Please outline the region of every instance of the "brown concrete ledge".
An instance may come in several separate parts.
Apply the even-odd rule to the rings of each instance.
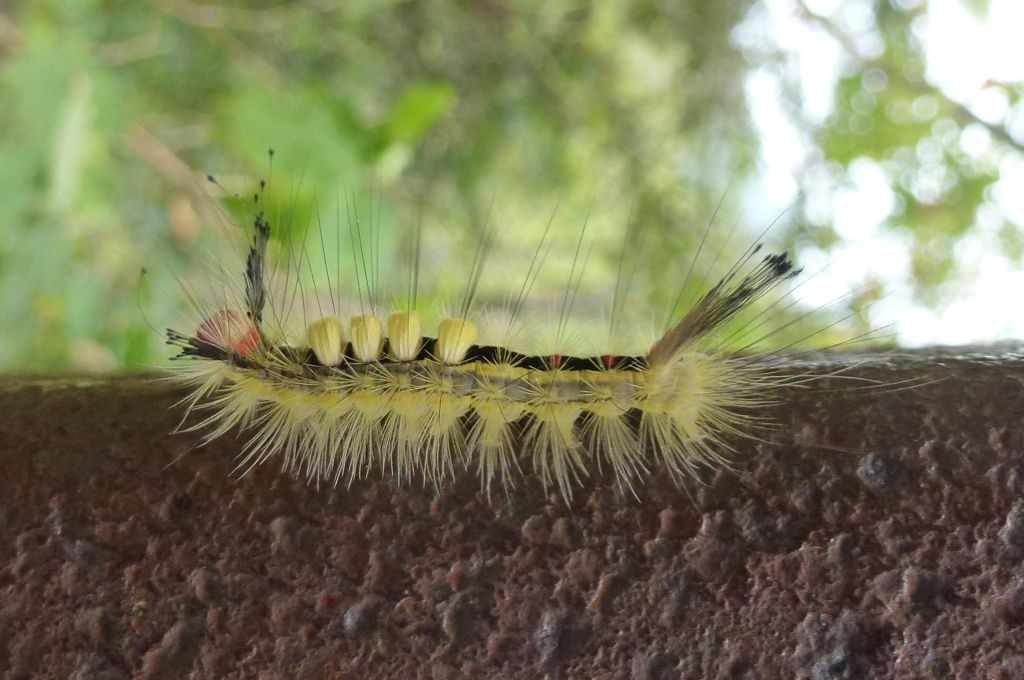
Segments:
[[[602,479],[579,493],[571,508],[532,487],[490,505],[468,479],[439,495],[370,481],[350,491],[312,488],[269,466],[240,481],[229,474],[238,443],[227,440],[193,451],[186,436],[172,436],[174,390],[140,376],[99,379],[6,377],[0,381],[0,672],[4,678],[637,678],[1024,678],[1024,357],[1016,347],[818,359],[838,366],[857,360],[853,375],[884,380],[929,379],[927,386],[902,392],[850,391],[846,383],[798,393],[774,412],[783,427],[763,444],[742,443],[735,473],[721,471],[689,498],[658,477],[645,487],[640,501],[623,496]]]

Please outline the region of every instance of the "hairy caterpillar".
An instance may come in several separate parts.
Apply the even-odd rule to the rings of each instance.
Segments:
[[[464,467],[475,471],[484,488],[514,486],[518,477],[534,475],[545,488],[556,487],[565,499],[590,470],[608,468],[625,489],[658,464],[681,482],[696,475],[701,467],[725,464],[726,437],[746,434],[759,420],[758,409],[777,399],[777,389],[793,381],[769,358],[708,349],[706,341],[739,312],[799,272],[786,252],[765,255],[759,242],[641,355],[530,353],[510,344],[484,344],[470,315],[474,288],[484,266],[486,247],[481,248],[473,265],[467,294],[457,313],[439,320],[433,333],[427,332],[414,294],[394,311],[380,316],[369,292],[374,283],[370,265],[378,254],[364,243],[358,215],[348,223],[359,308],[346,322],[340,318],[341,277],[337,272],[324,288],[308,291],[295,283],[273,291],[268,252],[274,230],[260,202],[262,190],[255,200],[251,239],[243,268],[217,293],[215,303],[196,303],[202,319],[192,332],[167,331],[167,340],[187,362],[173,375],[191,387],[186,409],[209,411],[193,429],[205,429],[207,442],[234,429],[251,433],[238,466],[247,469],[280,454],[285,469],[334,484],[354,481],[376,469],[402,483],[418,477],[440,486]],[[288,337],[284,323],[300,295],[304,317],[310,299],[317,300],[300,337]],[[518,312],[543,260],[545,233],[512,310]],[[285,269],[300,269],[311,261],[304,242],[284,255]],[[572,309],[579,245],[560,313],[560,325]],[[415,271],[419,270],[420,232],[416,232]]]

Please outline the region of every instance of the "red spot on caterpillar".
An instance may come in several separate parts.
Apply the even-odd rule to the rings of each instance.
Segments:
[[[616,361],[616,357],[610,354],[602,356],[602,361],[607,368],[611,368],[615,365]]]
[[[197,338],[202,341],[213,344],[232,351],[244,357],[254,351],[261,343],[261,338],[258,330],[251,321],[230,310],[221,310],[202,323],[197,330]]]
[[[561,365],[563,358],[561,354],[551,354],[550,357],[550,362],[552,367],[557,368]]]

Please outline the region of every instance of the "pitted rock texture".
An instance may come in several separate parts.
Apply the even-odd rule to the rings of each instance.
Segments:
[[[319,488],[281,473],[272,463],[240,479],[231,473],[240,444],[230,437],[194,450],[195,436],[169,435],[180,415],[169,407],[181,395],[143,375],[104,380],[7,377],[0,387],[0,676],[6,678],[674,678],[1020,678],[1024,670],[1024,358],[1007,348],[804,359],[792,371],[843,369],[844,378],[790,394],[771,412],[779,427],[759,433],[762,441],[735,441],[734,470],[720,470],[682,492],[658,473],[632,497],[602,477],[589,481],[569,505],[528,481],[508,498],[498,491],[488,500],[469,475],[440,492],[370,480],[346,489]]]

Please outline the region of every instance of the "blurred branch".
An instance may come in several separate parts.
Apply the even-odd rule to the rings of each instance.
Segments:
[[[141,126],[135,126],[128,135],[127,144],[145,161],[189,197],[193,206],[201,212],[206,212],[210,206],[209,195],[205,189],[207,185],[203,180],[201,174],[190,166],[161,141]]]
[[[160,140],[143,127],[135,125],[127,136],[127,143],[139,156],[179,190],[188,200],[183,204],[172,201],[168,208],[169,219],[176,238],[188,240],[195,238],[193,234],[195,215],[199,214],[204,219],[211,222],[217,222],[223,217],[216,207],[216,202],[210,197],[218,195],[218,191],[223,189],[221,177],[215,185],[207,181],[205,175],[192,167]]]
[[[227,30],[231,29],[262,33],[273,33],[281,30],[289,22],[293,15],[290,7],[269,9],[253,9],[230,7],[209,3],[197,3],[186,0],[174,0],[155,3],[162,9],[198,28],[218,30]]]
[[[166,45],[161,31],[153,31],[130,38],[101,45],[96,48],[96,55],[99,60],[111,66],[117,66],[152,58],[167,53],[171,49]]]
[[[801,17],[823,29],[842,46],[847,53],[857,61],[862,70],[874,67],[882,70],[891,77],[899,73],[899,69],[893,69],[881,59],[869,57],[861,53],[853,39],[848,35],[829,18],[814,11],[808,7],[804,0],[795,0]],[[904,79],[904,83],[910,90],[916,90],[919,94],[936,96],[945,102],[954,112],[956,120],[962,124],[974,123],[983,126],[997,139],[1019,151],[1024,152],[1024,143],[1012,136],[1005,127],[984,120],[968,107],[948,96],[938,87],[924,87],[917,83]]]
[[[142,126],[135,126],[130,132],[127,139],[129,146],[134,150],[148,163],[162,174],[168,180],[183,190],[193,192],[198,189],[200,175],[165,145]]]
[[[1022,143],[1015,138],[1002,126],[993,124],[986,121],[977,116],[971,109],[942,95],[944,99],[950,102],[954,107],[957,120],[962,123],[976,123],[986,128],[996,138],[1020,151],[1024,152],[1024,143]]]

